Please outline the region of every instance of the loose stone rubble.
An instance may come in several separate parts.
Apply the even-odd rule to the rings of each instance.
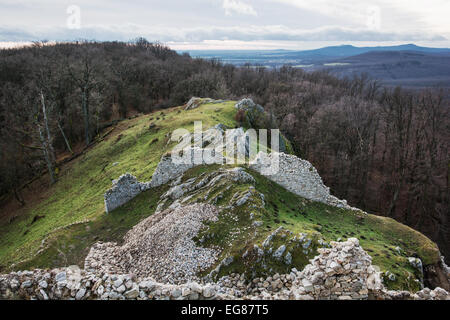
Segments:
[[[85,270],[90,271],[101,270],[102,272],[117,273],[131,273],[141,277],[151,276],[155,279],[167,283],[178,283],[190,280],[197,280],[196,274],[209,267],[216,261],[219,251],[214,249],[198,247],[192,239],[203,226],[203,221],[217,221],[218,210],[213,206],[206,204],[194,204],[172,210],[170,209],[153,215],[139,223],[125,235],[123,245],[119,246],[115,243],[97,243],[91,249],[85,261]]]
[[[151,278],[144,278],[140,279],[130,274],[97,274],[83,270],[76,266],[49,270],[40,270],[15,272],[7,275],[0,276],[0,299],[59,300],[91,300],[95,299],[106,300],[182,300],[231,299],[226,294],[220,293],[218,285],[210,284],[200,284],[196,282],[190,282],[179,285],[164,284],[155,281]]]
[[[442,288],[431,289],[426,288],[416,293],[404,291],[389,291],[384,288],[380,275],[372,265],[370,256],[361,248],[357,239],[352,238],[344,242],[331,242],[331,248],[319,249],[320,253],[301,272],[293,268],[290,274],[278,274],[265,278],[246,279],[243,275],[235,274],[221,278],[215,283],[190,280],[180,284],[170,284],[157,282],[151,277],[140,277],[134,273],[122,274],[112,274],[98,268],[92,271],[82,270],[77,266],[48,270],[21,271],[0,276],[0,299],[26,299],[53,300],[62,299],[81,300],[92,299],[115,300],[138,300],[161,299],[181,300],[186,299],[194,300],[201,299],[280,299],[317,300],[321,299],[358,300],[374,299],[385,300],[450,300],[450,294]]]
[[[314,258],[309,265],[307,265],[303,271],[299,273],[297,278],[290,293],[294,298],[302,299],[305,295],[313,297],[315,299],[330,299],[334,300],[367,299],[368,297],[369,289],[376,290],[380,290],[383,286],[379,275],[371,264],[371,257],[360,247],[357,239],[352,238],[345,242],[331,242],[332,248],[322,248],[317,251],[321,254]]]

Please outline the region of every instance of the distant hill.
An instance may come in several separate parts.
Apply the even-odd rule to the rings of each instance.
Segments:
[[[199,50],[189,52],[192,56],[207,59],[218,59],[224,62],[239,66],[247,64],[262,66],[268,68],[276,68],[286,65],[311,71],[326,69],[339,76],[351,76],[355,74],[368,73],[371,77],[381,81],[384,85],[399,85],[414,88],[437,86],[450,87],[450,48],[434,48],[422,47],[412,44],[406,44],[397,46],[357,47],[351,45],[333,46],[312,50],[299,51],[281,50],[209,50],[205,51]]]
[[[333,57],[347,57],[366,53],[375,52],[384,52],[407,51],[411,51],[431,53],[450,53],[450,49],[444,48],[430,48],[417,46],[413,44],[405,44],[407,45],[391,46],[363,47],[356,47],[351,45],[333,46],[312,50],[290,52],[286,53],[287,56],[292,57],[306,57],[310,59],[318,59],[326,57],[328,58]]]
[[[327,68],[339,76],[350,76],[364,72],[372,78],[380,80],[384,85],[400,85],[408,87],[450,86],[450,53],[444,52],[404,51],[373,51],[358,55],[339,59],[333,62],[323,64],[320,68]]]
[[[217,58],[233,64],[242,64],[246,62],[254,63],[257,61],[264,61],[269,63],[277,61],[280,63],[286,60],[305,60],[320,60],[334,58],[355,56],[371,52],[384,52],[407,51],[411,51],[429,53],[450,53],[450,48],[434,48],[422,47],[411,44],[405,44],[407,45],[389,46],[365,47],[356,47],[351,45],[333,46],[310,50],[295,51],[287,50],[199,50],[186,51],[194,57],[209,58]]]

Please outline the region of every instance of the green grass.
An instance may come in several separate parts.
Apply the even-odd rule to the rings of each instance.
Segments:
[[[327,242],[339,240],[345,240],[352,237],[358,238],[362,247],[373,257],[373,264],[379,266],[382,271],[388,270],[397,276],[397,281],[386,284],[392,289],[409,289],[414,290],[418,289],[417,284],[412,285],[407,278],[416,272],[409,264],[407,257],[414,255],[419,256],[425,265],[435,263],[439,260],[439,252],[436,244],[420,233],[390,218],[372,215],[366,215],[358,212],[331,207],[321,203],[306,200],[291,193],[275,183],[269,182],[263,177],[253,173],[258,179],[257,189],[266,195],[268,205],[267,209],[269,214],[265,216],[265,224],[274,228],[281,225],[295,233],[320,234],[323,240]],[[403,250],[401,255],[394,250],[398,246]]]
[[[121,243],[126,232],[142,220],[151,215],[155,211],[157,202],[161,194],[167,190],[167,185],[144,192],[130,202],[108,214],[105,214],[92,221],[67,227],[52,233],[48,240],[49,244],[48,248],[32,259],[24,262],[17,265],[15,269],[22,270],[26,270],[34,268],[48,268],[56,266],[65,266],[77,264],[83,267],[83,262],[91,246],[98,241],[105,242],[116,242]]]
[[[332,241],[341,241],[354,237],[359,239],[362,247],[371,255],[374,264],[383,272],[388,271],[397,276],[395,281],[385,281],[388,288],[415,291],[419,289],[419,284],[413,280],[419,276],[416,270],[410,266],[407,257],[415,255],[419,256],[425,265],[436,263],[439,259],[439,252],[437,246],[422,234],[392,219],[334,207],[304,199],[288,191],[282,187],[255,172],[248,170],[256,179],[255,190],[265,195],[265,209],[253,207],[262,205],[256,193],[246,205],[223,211],[217,222],[210,222],[198,235],[195,239],[198,245],[210,247],[219,247],[224,249],[218,260],[220,261],[232,255],[234,261],[229,265],[222,268],[218,276],[233,273],[245,273],[248,277],[263,276],[275,273],[287,273],[293,266],[300,270],[317,254],[317,248],[325,246],[319,243],[319,239],[328,244]],[[274,250],[284,243],[293,258],[291,266],[272,258],[270,254],[265,254],[263,261],[256,261],[256,256],[250,254],[243,258],[245,252],[252,249],[255,244],[262,248],[262,243],[266,237],[282,225],[284,237],[276,236],[270,246]],[[220,194],[221,198],[216,204],[225,208],[235,193],[245,194],[252,184],[233,184],[228,189],[226,184],[220,184],[210,191],[206,201],[216,198]],[[185,175],[184,180],[217,170],[218,166],[201,166],[189,170]],[[294,238],[300,234],[306,234],[306,239],[311,239],[311,244],[305,253],[302,246]],[[200,190],[191,198],[190,202],[196,202],[206,196],[206,190]],[[263,221],[263,225],[257,228],[252,225],[253,221]],[[217,265],[205,271],[201,275],[208,275]],[[402,249],[401,254],[394,250],[397,246]],[[254,219],[250,220],[250,213],[254,214]]]
[[[109,137],[96,145],[88,152],[63,168],[59,181],[46,192],[46,198],[33,207],[25,208],[19,218],[10,223],[3,221],[0,226],[0,266],[6,269],[12,264],[23,260],[30,259],[38,250],[43,240],[51,235],[53,231],[74,223],[88,220],[95,221],[104,215],[104,204],[103,195],[105,191],[111,187],[111,182],[125,172],[129,172],[136,176],[140,181],[149,181],[162,155],[173,148],[176,143],[172,142],[168,144],[167,134],[178,128],[184,128],[193,131],[193,121],[203,121],[204,130],[220,122],[233,128],[236,124],[233,119],[235,111],[234,106],[235,102],[230,102],[219,104],[205,104],[196,109],[185,111],[180,107],[156,112],[152,114],[121,122]],[[46,216],[32,224],[34,216]],[[150,129],[152,123],[156,126]]]

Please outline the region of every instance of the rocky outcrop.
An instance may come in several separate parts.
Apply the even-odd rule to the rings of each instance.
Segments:
[[[259,112],[264,112],[264,108],[260,105],[258,105],[255,103],[254,103],[252,99],[248,98],[245,98],[236,103],[235,108],[239,110],[249,111],[250,110],[256,110]]]
[[[229,181],[234,184],[241,183],[248,183],[255,184],[255,179],[250,174],[246,172],[244,168],[238,167],[230,169],[220,169],[209,174],[203,178],[197,183],[195,178],[190,179],[183,183],[176,181],[172,184],[170,189],[165,193],[161,196],[161,200],[169,198],[172,200],[177,200],[181,198],[186,194],[204,188],[208,190],[223,184],[222,182]]]
[[[118,178],[117,180],[113,180],[112,184],[113,184],[112,188],[107,191],[104,195],[105,210],[107,214],[108,213],[117,208],[128,202],[145,190],[149,189],[150,185],[147,183],[140,183],[136,178],[136,177],[128,173],[126,173]]]
[[[214,163],[214,159],[211,159],[215,156],[214,152],[206,151],[205,149],[193,147],[182,150],[183,155],[179,155],[180,160],[174,160],[171,153],[164,155],[161,159],[155,171],[149,184],[152,187],[157,187],[165,184],[172,180],[181,176],[188,170],[196,166],[201,165]],[[185,160],[181,160],[181,156],[185,158]]]
[[[214,249],[198,247],[192,239],[203,226],[203,222],[217,220],[218,211],[214,206],[206,204],[194,204],[173,209],[169,209],[152,215],[133,227],[124,237],[124,243],[120,246],[115,243],[97,243],[91,249],[85,261],[85,269],[89,271],[116,273],[131,273],[141,277],[150,277],[165,283],[176,283],[196,280],[197,273],[209,267],[216,261],[219,251]]]
[[[245,120],[251,127],[256,128],[278,128],[276,123],[274,114],[270,112],[265,111],[261,105],[254,103],[252,99],[245,98],[236,103],[235,108],[245,113]],[[286,150],[282,149],[280,150],[284,152]],[[282,146],[282,144],[279,145]]]
[[[246,193],[242,192],[236,193],[229,201],[227,206],[222,206],[222,209],[232,209],[233,207],[242,205],[250,201],[253,208],[260,208],[264,207],[264,196],[255,190],[255,180],[242,166],[230,169],[226,169],[222,168],[207,174],[202,174],[195,178],[190,178],[182,183],[182,176],[174,180],[169,184],[171,188],[166,193],[162,194],[159,201],[155,212],[160,212],[167,208],[173,209],[185,205],[194,199],[214,205],[224,198],[224,192],[228,191],[233,186],[240,184],[249,184]]]
[[[189,110],[197,108],[203,104],[212,103],[222,103],[225,101],[223,100],[215,100],[210,98],[206,98],[192,97],[188,102],[186,105],[185,110]]]
[[[284,153],[276,153],[274,152],[269,154],[260,152],[255,159],[250,165],[251,169],[256,171],[282,186],[288,190],[298,195],[307,199],[324,203],[330,205],[350,209],[355,209],[347,205],[346,200],[340,200],[330,194],[330,189],[325,186],[319,174],[312,164],[293,155],[289,155]]]
[[[325,186],[319,174],[312,164],[293,155],[273,152],[269,154],[260,152],[250,164],[249,167],[292,192],[307,199],[338,207],[355,210],[360,210],[349,206],[345,200],[340,200],[330,194],[329,188]],[[186,161],[173,161],[172,153],[167,154],[162,157],[154,173],[150,182],[141,183],[132,175],[126,174],[113,182],[113,188],[105,192],[105,210],[109,212],[131,200],[141,192],[153,187],[161,186],[181,176],[188,170],[198,165],[217,163],[219,157],[224,163],[226,158],[219,154],[214,153],[217,144],[208,147],[211,149],[193,147],[184,149],[183,153]],[[234,147],[236,153],[241,153],[248,155],[249,149],[247,136],[241,128],[231,130],[229,134],[231,138],[229,142],[232,146],[222,145],[224,151]]]
[[[204,99],[202,98],[196,97],[192,97],[188,102],[186,105],[185,110],[189,110],[197,108],[202,104],[207,103],[213,101],[213,99],[209,98]]]

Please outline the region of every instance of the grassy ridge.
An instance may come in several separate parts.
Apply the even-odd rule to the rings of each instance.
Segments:
[[[23,260],[14,269],[44,268],[82,263],[91,245],[98,241],[121,241],[124,234],[136,224],[153,213],[160,197],[169,187],[163,186],[143,193],[127,204],[107,215],[104,212],[103,194],[111,185],[111,181],[125,172],[133,173],[140,181],[149,181],[162,155],[173,148],[175,142],[169,142],[168,136],[173,130],[182,127],[193,131],[193,121],[203,121],[204,130],[220,122],[232,128],[236,125],[234,103],[230,101],[219,104],[207,104],[193,110],[185,111],[180,107],[158,112],[122,122],[107,139],[101,142],[62,171],[59,181],[47,191],[47,198],[34,207],[26,208],[21,217],[10,224],[0,224],[0,263],[5,267]],[[413,281],[417,276],[416,271],[409,264],[406,257],[416,255],[426,264],[436,263],[439,258],[437,246],[422,234],[389,218],[362,214],[325,205],[301,198],[255,172],[247,170],[256,179],[255,190],[265,196],[265,208],[256,210],[251,204],[261,204],[260,199],[254,198],[248,204],[221,215],[218,222],[212,223],[198,235],[207,239],[200,246],[219,246],[224,249],[220,260],[232,255],[235,261],[221,270],[221,274],[233,272],[245,272],[251,269],[258,275],[266,272],[250,259],[240,259],[245,251],[256,244],[260,247],[265,238],[280,226],[294,235],[301,233],[307,234],[313,241],[307,253],[290,242],[287,246],[293,255],[292,266],[268,258],[266,266],[274,272],[286,272],[291,266],[301,268],[317,253],[318,239],[328,242],[354,237],[359,238],[362,246],[373,258],[373,263],[383,271],[389,271],[397,276],[395,281],[386,280],[386,284],[393,289],[417,290],[418,284]],[[226,206],[233,195],[248,192],[249,184],[234,184],[227,190],[224,185],[208,194],[209,199],[222,195],[217,205]],[[194,167],[183,176],[184,180],[218,170],[218,165]],[[274,249],[292,238],[287,233],[284,238],[275,236],[272,245]],[[44,239],[48,247],[33,258]],[[257,219],[264,224],[256,229],[252,224]],[[191,201],[202,199],[206,194],[198,193]],[[36,215],[46,216],[32,223]],[[250,219],[250,213],[254,213],[254,220]],[[401,247],[400,253],[395,249]]]
[[[342,241],[352,237],[359,238],[362,247],[373,257],[373,264],[377,266],[384,272],[388,271],[396,276],[395,282],[385,278],[385,284],[391,289],[397,289],[415,291],[419,289],[419,284],[414,280],[419,278],[418,272],[409,264],[408,257],[419,256],[425,265],[435,263],[439,260],[439,252],[436,244],[420,233],[390,218],[341,209],[305,199],[294,194],[255,172],[248,170],[256,179],[255,189],[265,196],[265,207],[261,210],[255,210],[251,204],[233,209],[231,213],[222,215],[218,222],[210,223],[206,229],[198,235],[198,238],[204,237],[209,240],[199,245],[219,246],[224,249],[219,261],[233,255],[233,263],[222,269],[220,274],[253,272],[253,276],[264,276],[268,268],[273,272],[286,273],[294,266],[300,270],[317,254],[316,249],[321,246],[319,239],[328,243],[332,241]],[[264,259],[267,265],[264,271],[256,261],[242,258],[245,251],[252,248],[255,244],[262,248],[262,243],[266,237],[281,226],[292,233],[291,235],[284,233],[284,237],[276,237],[271,245],[274,250],[284,243],[293,256],[293,264],[289,265],[272,259]],[[312,241],[307,253],[303,252],[302,247],[297,248],[292,238],[301,233],[306,234]],[[225,193],[219,204],[226,205],[233,194],[247,189],[250,185],[236,185]],[[263,220],[263,225],[256,230],[250,225],[256,220]],[[196,175],[192,173],[205,168],[195,168],[186,174],[186,178]],[[254,220],[248,218],[253,211]],[[260,201],[256,195],[253,203]],[[400,253],[395,249],[401,247]]]
[[[208,128],[218,123],[222,123],[231,127],[236,126],[233,117],[235,111],[233,107],[236,102],[226,102],[221,104],[208,104],[194,110],[184,111],[182,107],[173,108],[122,122],[107,139],[99,143],[88,152],[63,169],[59,181],[46,192],[45,199],[35,206],[24,209],[19,218],[10,223],[4,221],[0,227],[0,266],[7,267],[13,263],[32,257],[41,246],[41,242],[59,228],[63,228],[73,223],[90,220],[94,221],[104,215],[104,205],[103,194],[111,185],[111,181],[126,172],[130,172],[141,181],[149,181],[162,155],[173,148],[175,142],[168,143],[168,134],[178,128],[185,128],[193,131],[193,121],[202,121],[204,127]],[[35,216],[46,216],[33,223],[32,222]]]

